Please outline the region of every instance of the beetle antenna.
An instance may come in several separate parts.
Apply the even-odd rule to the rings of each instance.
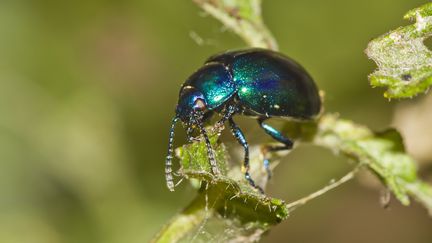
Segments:
[[[169,138],[168,149],[165,164],[165,170],[166,182],[167,186],[170,191],[174,191],[174,185],[172,171],[173,146],[174,134],[174,133],[176,122],[180,119],[178,118],[180,117],[176,116],[172,119],[172,121],[169,134]]]
[[[207,149],[207,153],[208,155],[211,168],[212,171],[214,175],[216,175],[220,174],[220,172],[217,165],[213,149],[212,149],[211,145],[207,132],[204,127],[202,123],[202,121],[197,121],[197,124],[205,140],[206,145]]]

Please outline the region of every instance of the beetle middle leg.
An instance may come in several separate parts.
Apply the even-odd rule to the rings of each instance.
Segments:
[[[259,117],[258,122],[261,128],[269,135],[274,139],[283,144],[284,145],[276,146],[271,146],[267,145],[262,147],[262,151],[264,158],[263,164],[267,172],[268,179],[270,179],[272,174],[271,173],[269,161],[267,154],[270,152],[272,152],[284,150],[289,150],[293,147],[293,143],[289,138],[285,137],[282,133],[271,126],[263,122],[267,119],[265,118],[260,118]]]
[[[264,192],[262,188],[255,184],[254,180],[251,177],[249,172],[250,168],[249,159],[249,146],[243,133],[231,117],[228,120],[231,127],[231,129],[232,133],[239,143],[243,146],[245,154],[244,156],[244,160],[242,170],[244,174],[245,178],[249,183],[251,186],[257,189],[262,193],[264,194]]]
[[[224,123],[228,120],[237,112],[238,108],[234,105],[230,105],[226,106],[222,113],[222,118],[216,123],[215,127],[219,129],[220,128],[224,125]]]

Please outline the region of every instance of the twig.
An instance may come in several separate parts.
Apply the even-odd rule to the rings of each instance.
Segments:
[[[354,178],[355,174],[359,171],[360,166],[357,166],[357,167],[338,180],[330,183],[330,184],[315,192],[310,194],[307,196],[286,205],[289,210],[291,212],[301,206],[318,197],[335,188],[350,180]]]
[[[262,20],[261,11],[261,0],[250,0],[246,1],[238,0],[233,1],[215,0],[193,0],[196,4],[213,17],[223,23],[223,25],[238,35],[251,47],[257,47],[266,48],[274,50],[278,50],[278,46],[276,41]]]

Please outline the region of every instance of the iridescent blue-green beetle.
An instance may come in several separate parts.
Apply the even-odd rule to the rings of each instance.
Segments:
[[[169,137],[168,154],[166,158],[166,166],[165,170],[167,185],[170,190],[174,190],[172,171],[173,140],[175,123],[180,119],[186,127],[188,137],[195,128],[204,136],[209,160],[213,174],[219,174],[213,151],[206,131],[203,124],[210,117],[215,113],[221,114],[221,119],[218,123],[222,124],[228,121],[234,136],[243,147],[245,153],[243,167],[245,179],[254,187],[263,192],[261,188],[256,185],[249,173],[249,146],[243,133],[233,120],[233,116],[238,114],[255,117],[266,133],[283,145],[268,147],[265,151],[287,150],[292,148],[293,142],[278,131],[264,122],[267,118],[276,117],[288,118],[300,120],[312,120],[321,112],[321,101],[318,89],[310,75],[298,63],[283,55],[273,51],[262,49],[247,49],[236,51],[230,51],[210,57],[201,68],[191,75],[181,87],[178,104],[172,122]],[[265,155],[264,164],[270,177],[269,162]]]

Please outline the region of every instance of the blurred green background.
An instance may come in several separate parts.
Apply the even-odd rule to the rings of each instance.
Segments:
[[[205,15],[190,1],[147,0],[125,1],[107,1],[1,0],[0,5],[0,243],[42,243],[73,242],[136,243],[149,241],[165,222],[191,200],[195,192],[184,182],[175,193],[169,193],[165,186],[164,169],[168,129],[181,83],[210,55],[223,50],[244,47],[244,43],[233,34],[228,32],[215,20]],[[396,104],[416,101],[389,102],[382,97],[382,90],[369,88],[367,76],[375,67],[363,52],[369,40],[407,22],[401,19],[405,12],[426,2],[421,0],[313,1],[264,1],[264,18],[280,44],[281,51],[302,63],[326,93],[325,109],[376,129],[384,129],[391,124]],[[402,207],[394,199],[388,211],[379,205],[380,185],[366,174],[295,211],[288,220],[273,229],[263,242],[432,242],[432,222],[423,208],[415,203],[410,207]],[[296,199],[313,191],[341,176],[353,166],[344,159],[334,156],[328,151],[311,146],[301,146],[289,155],[277,169],[268,192],[287,201]],[[246,133],[255,142],[267,139],[253,122],[240,119]],[[424,179],[431,179],[430,159],[420,166]],[[185,142],[181,129],[178,145]],[[227,144],[237,146],[231,138],[227,137]]]

